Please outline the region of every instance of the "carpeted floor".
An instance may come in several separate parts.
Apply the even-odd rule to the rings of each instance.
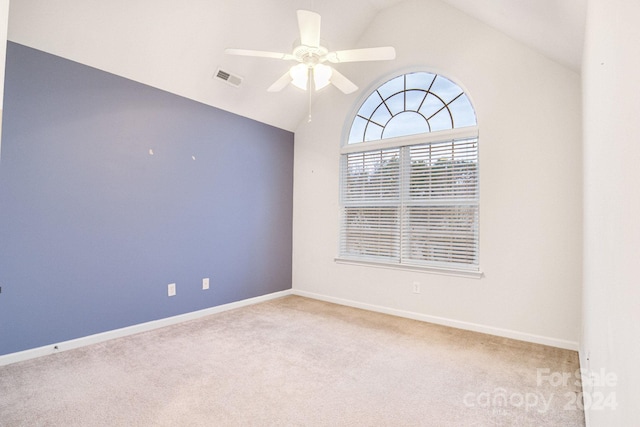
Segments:
[[[578,358],[575,352],[485,335],[291,296],[198,319],[180,324],[53,355],[0,367],[0,426],[348,426],[584,426],[584,413],[576,406]]]

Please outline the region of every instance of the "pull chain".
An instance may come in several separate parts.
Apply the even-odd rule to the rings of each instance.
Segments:
[[[312,120],[311,112],[312,96],[312,85],[313,69],[309,67],[308,74],[308,90],[309,94],[308,99],[308,122],[309,124]]]

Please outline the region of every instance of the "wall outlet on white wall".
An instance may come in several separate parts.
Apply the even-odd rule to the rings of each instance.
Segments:
[[[413,284],[413,293],[418,294],[422,293],[421,292],[421,286],[420,282],[416,281],[414,281]]]

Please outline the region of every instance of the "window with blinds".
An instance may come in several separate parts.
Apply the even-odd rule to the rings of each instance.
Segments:
[[[341,221],[339,241],[339,259],[408,266],[477,271],[479,267],[479,194],[478,139],[474,113],[468,101],[468,110],[448,108],[446,98],[452,103],[464,95],[457,85],[441,77],[426,73],[418,73],[410,78],[405,75],[392,80],[374,92],[381,105],[372,106],[369,97],[362,107],[375,112],[385,103],[384,95],[398,99],[410,91],[416,110],[409,111],[413,116],[401,120],[408,123],[405,137],[398,129],[399,120],[394,123],[393,137],[380,141],[352,141],[354,129],[350,132],[350,143],[343,150],[341,158]],[[425,120],[424,128],[431,128],[428,119],[419,113],[422,103],[416,98],[418,76],[424,79],[423,102],[430,96],[443,100],[439,109],[431,110],[431,118],[446,113],[452,126],[442,131],[414,132],[418,125],[409,123],[413,120]],[[359,112],[354,123],[366,135],[361,122],[366,115]],[[439,80],[438,87],[447,89],[447,96],[433,92],[434,82]],[[372,126],[381,128],[381,137],[385,131],[385,123],[376,123]],[[398,90],[394,92],[384,87],[392,82]],[[455,122],[463,123],[461,131],[455,128]],[[387,122],[405,111],[398,110]],[[407,89],[406,81],[411,81],[411,89]],[[370,118],[381,115],[371,112]],[[399,86],[400,81],[406,82],[404,87]],[[463,119],[455,120],[462,113]]]

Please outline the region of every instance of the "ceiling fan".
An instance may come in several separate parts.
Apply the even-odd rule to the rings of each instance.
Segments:
[[[330,51],[321,44],[320,36],[321,16],[314,12],[303,10],[297,10],[297,16],[300,39],[295,41],[293,50],[291,54],[263,51],[227,48],[224,53],[235,55],[279,59],[299,62],[292,66],[287,72],[268,88],[268,92],[277,92],[282,90],[290,83],[304,90],[311,89],[312,82],[315,90],[320,90],[330,83],[346,94],[352,93],[358,89],[356,85],[334,68],[325,64],[325,62],[335,63],[386,60],[395,59],[395,49],[391,47],[381,47],[334,51]]]

